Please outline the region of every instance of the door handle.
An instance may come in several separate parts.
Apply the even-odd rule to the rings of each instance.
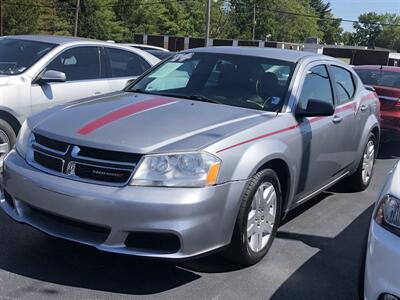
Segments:
[[[95,95],[100,95],[101,93],[102,92],[98,91],[93,94]]]
[[[337,124],[341,122],[342,122],[343,118],[337,115],[335,117],[334,115],[333,121],[332,119],[333,123]]]
[[[360,110],[363,112],[367,110],[368,108],[368,106],[364,104],[362,106],[361,104]]]

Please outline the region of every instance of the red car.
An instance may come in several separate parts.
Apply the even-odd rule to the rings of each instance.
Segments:
[[[354,69],[360,77],[364,84],[372,86],[378,95],[381,103],[381,125],[383,130],[387,131],[387,133],[394,133],[398,139],[400,136],[400,67],[366,65],[362,66],[356,66]]]

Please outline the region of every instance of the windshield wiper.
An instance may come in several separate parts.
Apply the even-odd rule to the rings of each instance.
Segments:
[[[143,90],[143,89],[138,88],[136,89],[127,89],[124,91],[128,92],[139,93],[148,94],[152,94],[152,92]]]
[[[191,95],[185,96],[187,95],[183,95],[180,97],[185,98],[198,101],[207,102],[217,104],[224,104],[219,101],[205,96],[203,95]]]

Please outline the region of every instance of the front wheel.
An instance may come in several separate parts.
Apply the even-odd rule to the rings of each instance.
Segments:
[[[239,213],[236,222],[231,244],[225,253],[228,258],[244,266],[250,266],[260,261],[266,254],[270,248],[277,231],[281,214],[282,204],[282,196],[280,183],[277,175],[272,169],[266,169],[259,172],[252,177],[241,200],[242,201]]]
[[[363,155],[357,170],[348,180],[348,184],[349,188],[355,191],[362,191],[368,188],[372,178],[376,156],[377,145],[377,141],[375,135],[370,132],[367,143],[364,150]]]

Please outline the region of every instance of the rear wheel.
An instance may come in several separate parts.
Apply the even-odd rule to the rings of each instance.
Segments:
[[[282,202],[281,193],[281,188],[277,174],[272,169],[266,169],[259,172],[252,177],[243,196],[239,213],[236,222],[231,244],[225,253],[228,258],[242,265],[247,266],[255,264],[263,258],[271,247],[274,238],[276,234],[280,219]]]
[[[362,191],[366,189],[369,185],[372,179],[373,171],[375,162],[377,145],[377,141],[374,134],[370,133],[367,143],[364,150],[362,158],[357,170],[348,180],[348,185],[352,190],[357,191]]]

